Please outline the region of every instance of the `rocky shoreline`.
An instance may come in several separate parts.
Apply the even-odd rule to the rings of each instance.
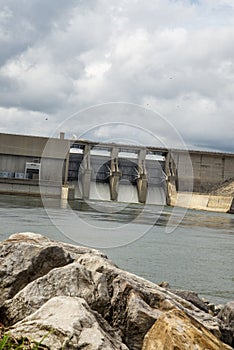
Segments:
[[[120,269],[98,250],[53,241],[41,235],[32,233],[18,233],[11,236],[0,244],[0,322],[3,328],[16,339],[26,338],[30,341],[41,342],[41,347],[53,350],[61,349],[114,350],[168,350],[172,349],[183,350],[188,349],[195,350],[226,350],[234,348],[234,302],[230,302],[223,306],[217,306],[201,300],[195,292],[172,290],[168,284],[158,285]]]

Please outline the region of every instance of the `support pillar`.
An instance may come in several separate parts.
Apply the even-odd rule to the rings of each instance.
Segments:
[[[168,206],[174,205],[177,199],[176,180],[177,177],[176,174],[177,173],[175,163],[172,156],[170,151],[169,151],[166,157],[165,165],[166,179],[166,202]]]
[[[118,163],[118,152],[120,151],[116,147],[112,149],[111,154],[110,173],[110,178],[109,182],[110,186],[110,196],[111,200],[116,201],[117,201],[118,197],[118,193],[119,183],[121,176],[121,171],[119,170]]]
[[[146,154],[146,150],[140,150],[138,157],[138,174],[137,185],[138,195],[138,199],[140,203],[145,203],[147,198],[148,181],[147,176],[145,162]]]
[[[61,189],[61,200],[74,200],[74,191],[75,191],[74,187],[67,184],[68,185],[63,185]]]
[[[140,178],[137,179],[138,198],[138,199],[140,203],[145,203],[147,198],[148,181],[146,175],[147,174],[142,174],[141,173]]]
[[[64,178],[64,182],[63,180],[64,185],[67,185],[68,181],[68,176],[69,166],[70,150],[69,148],[69,151],[66,156],[65,161],[65,167]]]
[[[92,171],[91,171],[90,152],[91,148],[90,145],[85,145],[83,158],[82,165],[82,198],[85,199],[89,199],[90,187],[91,179],[91,175]]]

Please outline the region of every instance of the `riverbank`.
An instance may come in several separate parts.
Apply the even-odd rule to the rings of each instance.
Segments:
[[[227,312],[233,317],[232,302],[223,307],[210,305],[191,292],[183,295],[171,290],[166,286],[160,286],[120,269],[107,258],[104,254],[97,250],[53,241],[38,234],[25,233],[12,235],[0,244],[0,266],[2,282],[0,288],[0,321],[16,339],[24,337],[38,342],[43,339],[42,344],[50,349],[75,349],[80,348],[101,349],[143,350],[158,349],[184,349],[186,344],[196,345],[198,349],[208,348],[212,350],[224,349],[231,349],[225,342],[233,345],[233,330],[227,320]]]

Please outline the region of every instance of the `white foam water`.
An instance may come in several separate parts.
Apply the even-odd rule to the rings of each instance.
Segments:
[[[106,201],[110,201],[110,188],[108,183],[100,183],[92,181],[90,185],[90,194],[89,199],[94,200]],[[120,184],[118,190],[118,202],[133,203],[139,203],[138,197],[137,186],[129,184]],[[165,190],[163,186],[150,186],[148,187],[146,204],[157,205],[166,205],[166,195]],[[80,182],[75,184],[75,199],[82,199],[82,186]]]
[[[90,190],[89,199],[104,201],[110,201],[110,191],[109,184],[107,183],[92,182],[90,184]]]
[[[140,202],[139,201],[138,198],[137,187],[133,185],[129,184],[121,184],[119,185],[118,196],[118,202],[136,203]]]
[[[159,186],[149,186],[148,189],[147,193],[147,197],[146,204],[162,205],[166,205],[166,194],[164,188],[165,187]]]

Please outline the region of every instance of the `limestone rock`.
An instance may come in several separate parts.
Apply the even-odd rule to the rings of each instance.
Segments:
[[[161,281],[163,282],[158,283],[159,286],[166,289],[170,289],[171,287],[169,283],[170,282],[165,281]]]
[[[46,274],[54,268],[64,266],[74,261],[84,254],[89,253],[104,257],[102,253],[94,249],[73,246],[65,243],[55,242],[39,234],[27,232],[25,233],[12,234],[8,239],[0,244],[0,278],[1,282],[0,289],[0,307],[4,301],[13,297],[16,293],[22,289],[30,282]]]
[[[143,299],[138,293],[133,290],[129,293],[126,308],[126,318],[127,322],[124,324],[125,328],[124,332],[125,334],[125,341],[128,345],[131,350],[139,349],[139,344],[142,344],[142,341],[146,332],[159,317],[163,313],[159,309],[151,308]]]
[[[174,309],[160,316],[146,335],[144,341],[142,350],[176,350],[174,349],[183,350],[202,350],[206,349],[213,350],[231,350],[231,347],[223,343],[219,340],[210,332],[207,329],[194,319],[185,314],[182,310]]]
[[[190,319],[196,320],[218,337],[226,330],[223,320],[208,314],[197,302],[197,306],[185,299],[186,295],[179,296],[164,288],[128,272],[121,270],[99,251],[89,248],[74,246],[64,243],[52,241],[40,235],[29,233],[12,235],[7,241],[0,243],[0,275],[1,279],[0,288],[1,303],[0,308],[0,322],[12,326],[12,330],[19,336],[25,322],[33,322],[28,329],[28,333],[33,337],[35,332],[37,340],[43,332],[39,334],[35,325],[36,318],[39,326],[41,316],[45,323],[44,315],[46,311],[45,306],[50,305],[51,315],[62,318],[63,314],[57,312],[54,300],[67,304],[68,300],[74,299],[75,304],[81,299],[84,307],[91,313],[102,330],[106,338],[110,336],[114,339],[118,336],[118,340],[133,350],[141,350],[145,335],[154,323],[170,310],[182,310]],[[60,339],[63,332],[56,328],[53,336],[53,341],[61,343]],[[69,329],[74,336],[69,336],[77,342],[82,333],[77,333],[73,326]],[[77,323],[82,315],[77,313]],[[47,323],[46,329],[52,329],[51,328]],[[68,302],[72,309],[72,301]],[[45,329],[41,325],[37,329]],[[86,349],[94,349],[88,345]],[[58,333],[58,340],[54,338]],[[82,321],[78,324],[87,324]],[[83,334],[89,333],[87,329]],[[65,306],[61,308],[64,312]]]
[[[26,235],[22,234],[17,235],[13,235],[7,240],[0,244],[0,276],[1,280],[0,293],[0,305],[7,299],[11,298],[20,290],[25,287],[28,283],[45,274],[55,267],[63,266],[73,261],[70,255],[61,247],[40,235],[32,234],[31,233]]]
[[[207,304],[200,298],[196,292],[184,290],[179,290],[171,289],[171,292],[177,295],[190,302],[197,307],[202,310],[206,312],[209,312],[209,308]]]
[[[34,313],[23,320],[15,324],[10,333],[16,338],[26,337],[32,341],[37,341],[53,350],[63,349],[66,350],[78,349],[101,350],[127,350],[128,348],[122,343],[120,338],[104,320],[100,320],[100,315],[97,319],[84,299],[72,297],[53,297]]]
[[[77,262],[75,262],[66,266],[54,269],[44,276],[37,279],[30,283],[13,297],[12,299],[6,301],[0,309],[2,322],[7,326],[11,325],[21,320],[34,312],[50,299],[56,296],[63,296],[80,297],[84,298],[93,309],[98,309],[99,313],[109,302],[109,298],[105,278],[101,273],[95,272],[93,273],[85,268]]]
[[[88,269],[100,272],[106,276],[110,298],[110,303],[104,311],[104,317],[109,320],[111,325],[120,330],[124,341],[132,350],[138,350],[142,348],[144,335],[158,318],[161,312],[165,312],[174,308],[179,308],[201,322],[219,338],[221,335],[219,322],[207,313],[201,310],[191,303],[167,290],[151,282],[118,268],[110,261],[101,257],[96,256],[86,253],[77,260]],[[138,301],[136,303],[130,302],[134,299]]]
[[[232,302],[228,302],[221,310],[217,316],[219,318],[223,321],[222,337],[223,341],[224,341],[229,344],[234,348],[234,301],[230,301]]]

